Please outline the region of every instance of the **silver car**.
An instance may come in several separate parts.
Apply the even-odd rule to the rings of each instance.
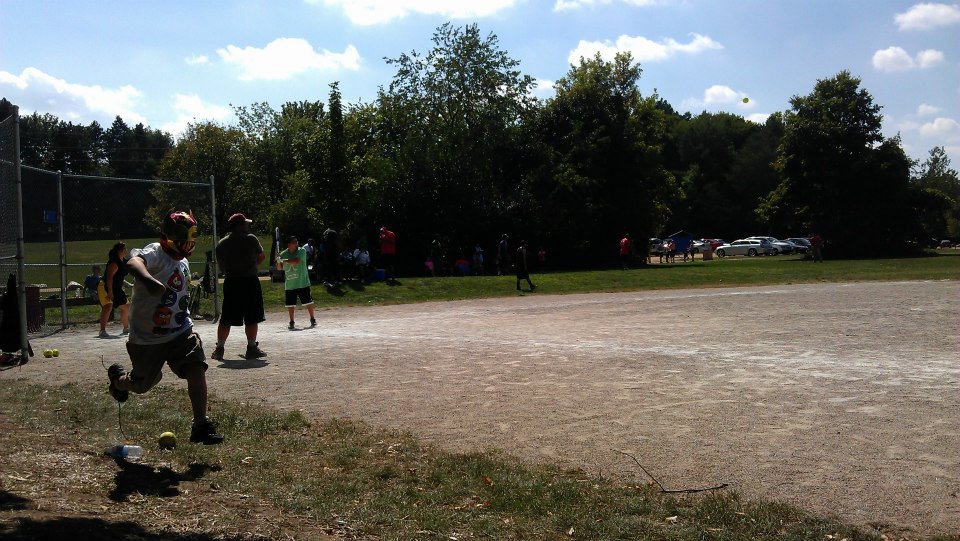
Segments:
[[[793,243],[777,239],[773,237],[765,236],[754,236],[747,239],[755,239],[766,240],[773,246],[774,250],[773,255],[784,254],[791,254],[796,251],[796,247]]]
[[[736,240],[728,244],[722,245],[716,248],[715,252],[718,257],[734,256],[739,255],[756,256],[761,254],[766,255],[771,255],[775,253],[773,245],[768,241],[762,239],[752,238]]]

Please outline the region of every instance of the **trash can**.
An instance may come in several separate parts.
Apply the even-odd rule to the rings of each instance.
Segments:
[[[713,248],[711,244],[707,243],[702,250],[702,261],[709,261],[713,259]]]
[[[40,289],[38,285],[25,285],[25,291],[26,309],[27,327],[29,332],[34,332],[39,331],[44,321],[44,312],[40,305]]]

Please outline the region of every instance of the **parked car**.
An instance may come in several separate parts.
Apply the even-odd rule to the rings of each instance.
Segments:
[[[808,253],[810,249],[810,243],[808,239],[804,238],[787,238],[786,241],[790,242],[795,245],[797,253]]]
[[[938,248],[948,248],[952,247],[952,244],[950,240],[941,240],[938,246]]]
[[[739,255],[756,256],[761,254],[766,255],[773,255],[775,252],[775,248],[770,242],[763,239],[753,238],[735,240],[731,243],[718,246],[715,252],[718,257],[734,256]]]
[[[649,254],[652,256],[660,256],[663,252],[663,240],[659,238],[649,238]]]
[[[773,237],[765,236],[752,236],[747,239],[756,239],[765,240],[771,243],[774,249],[774,255],[783,254],[787,255],[791,254],[795,251],[795,247],[792,243],[779,240]]]

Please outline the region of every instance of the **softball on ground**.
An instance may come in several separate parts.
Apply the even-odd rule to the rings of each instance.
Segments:
[[[53,351],[50,349],[47,349],[43,350],[43,356],[47,358],[51,358],[53,355]]]
[[[52,348],[52,356],[54,357],[58,357],[60,353],[58,349],[54,348],[53,350]]]
[[[167,431],[161,434],[158,439],[158,444],[161,449],[173,449],[177,444],[177,439],[176,435],[172,432]]]

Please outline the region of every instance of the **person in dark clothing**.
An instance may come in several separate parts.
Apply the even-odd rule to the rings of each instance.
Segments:
[[[267,258],[258,238],[250,232],[249,225],[252,221],[239,212],[228,218],[229,234],[220,240],[216,248],[217,261],[224,274],[222,311],[217,333],[217,342],[211,358],[222,361],[225,353],[225,344],[232,326],[243,326],[247,342],[245,358],[249,360],[266,356],[265,352],[260,348],[257,339],[259,323],[265,321],[265,316],[261,284],[258,277],[258,266]]]
[[[530,291],[534,291],[537,287],[530,281],[527,254],[527,244],[525,240],[521,240],[518,248],[516,252],[516,258],[515,262],[516,268],[516,289],[521,291],[520,282],[525,279],[529,285]]]
[[[127,335],[129,331],[129,321],[128,317],[129,303],[123,288],[124,284],[124,278],[127,273],[127,249],[125,243],[117,242],[108,253],[108,261],[105,267],[104,275],[98,285],[98,297],[101,305],[100,326],[99,338],[110,337],[105,328],[112,309],[119,306],[121,312],[122,334]]]
[[[509,238],[507,234],[503,234],[497,248],[497,254],[496,261],[498,276],[505,275],[509,272],[511,254],[510,256]]]

